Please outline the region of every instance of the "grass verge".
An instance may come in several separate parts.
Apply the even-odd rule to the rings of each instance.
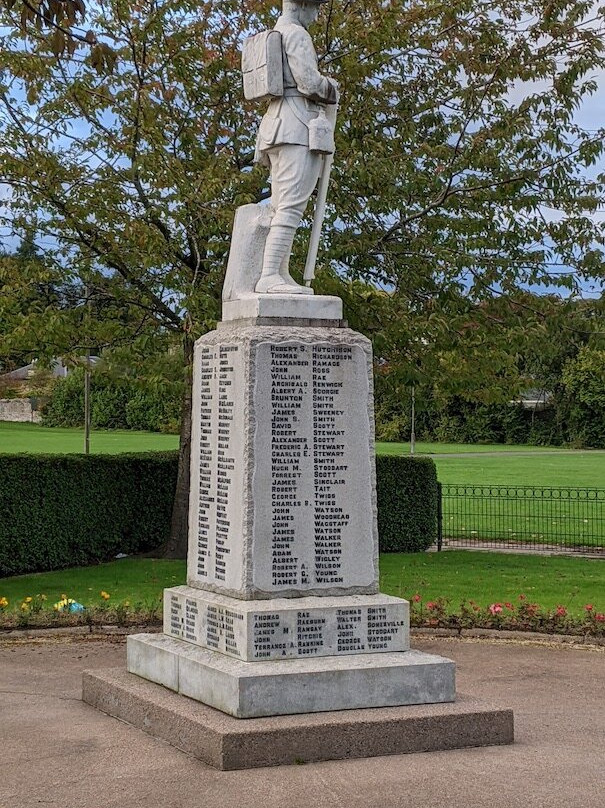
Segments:
[[[381,555],[380,591],[410,600],[412,605],[412,624],[429,626],[514,628],[605,635],[605,564],[600,560],[454,551],[441,553],[397,554]],[[128,558],[96,566],[7,578],[0,581],[0,628],[89,624],[119,624],[158,623],[161,618],[161,598],[164,587],[185,583],[185,562],[164,560]],[[85,611],[70,613],[52,609],[64,596],[84,605]]]
[[[70,454],[84,452],[84,429],[68,428],[52,428],[30,423],[0,422],[0,453]],[[177,449],[179,444],[179,437],[174,435],[126,430],[91,430],[90,449],[93,454],[111,454],[153,451],[165,451]]]

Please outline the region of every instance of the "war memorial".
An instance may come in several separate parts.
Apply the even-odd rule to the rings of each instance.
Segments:
[[[196,342],[193,387],[193,424],[187,584],[164,590],[164,632],[129,636],[126,668],[84,673],[83,694],[88,703],[223,769],[513,742],[513,713],[456,693],[454,662],[410,649],[408,602],[379,593],[371,343],[345,324],[340,298],[315,295],[311,288],[333,155],[338,85],[320,72],[308,25],[316,18],[321,3],[286,0],[276,28],[245,41],[242,64],[245,97],[269,102],[258,132],[256,159],[271,170],[271,204],[247,205],[237,210],[223,294],[223,321]],[[293,240],[306,206],[316,189],[315,214],[303,286],[294,281],[288,269]]]

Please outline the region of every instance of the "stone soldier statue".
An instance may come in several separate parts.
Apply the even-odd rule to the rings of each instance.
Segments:
[[[337,100],[337,85],[334,80],[321,74],[318,69],[316,53],[307,28],[317,17],[322,0],[300,2],[296,0],[283,0],[283,11],[274,29],[281,34],[283,57],[283,97],[272,100],[261,123],[256,146],[256,159],[271,168],[271,206],[273,215],[265,245],[261,276],[256,286],[256,293],[309,293],[311,289],[297,284],[289,274],[288,265],[295,232],[315,187],[322,167],[322,155],[333,148],[332,128],[325,119],[325,105],[335,105]],[[313,125],[314,121],[326,123],[320,135],[324,142],[315,144],[312,137],[318,132]]]
[[[334,145],[334,129],[339,88],[335,80],[319,73],[316,53],[307,28],[318,16],[320,5],[328,0],[283,0],[283,11],[272,31],[266,31],[249,38],[244,44],[242,63],[245,97],[252,100],[271,99],[260,125],[256,143],[255,160],[271,169],[271,205],[245,205],[237,211],[223,295],[224,302],[251,294],[314,294],[311,288],[297,284],[288,271],[289,259],[296,230],[321,174],[319,196],[324,202],[317,205],[312,240],[317,248],[329,173]]]

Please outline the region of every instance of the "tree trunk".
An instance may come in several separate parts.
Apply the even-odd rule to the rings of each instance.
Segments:
[[[185,371],[185,385],[182,402],[179,454],[177,478],[171,523],[171,535],[162,552],[162,557],[183,559],[187,558],[189,493],[190,474],[191,438],[192,382],[194,344],[189,335],[185,334],[183,340]]]

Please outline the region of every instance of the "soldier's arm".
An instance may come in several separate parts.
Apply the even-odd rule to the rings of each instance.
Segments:
[[[311,37],[305,29],[297,29],[296,31],[288,34],[284,37],[284,47],[291,72],[300,93],[310,99],[328,104],[336,104],[337,96],[336,83],[327,77],[321,75],[317,67],[317,59]]]

